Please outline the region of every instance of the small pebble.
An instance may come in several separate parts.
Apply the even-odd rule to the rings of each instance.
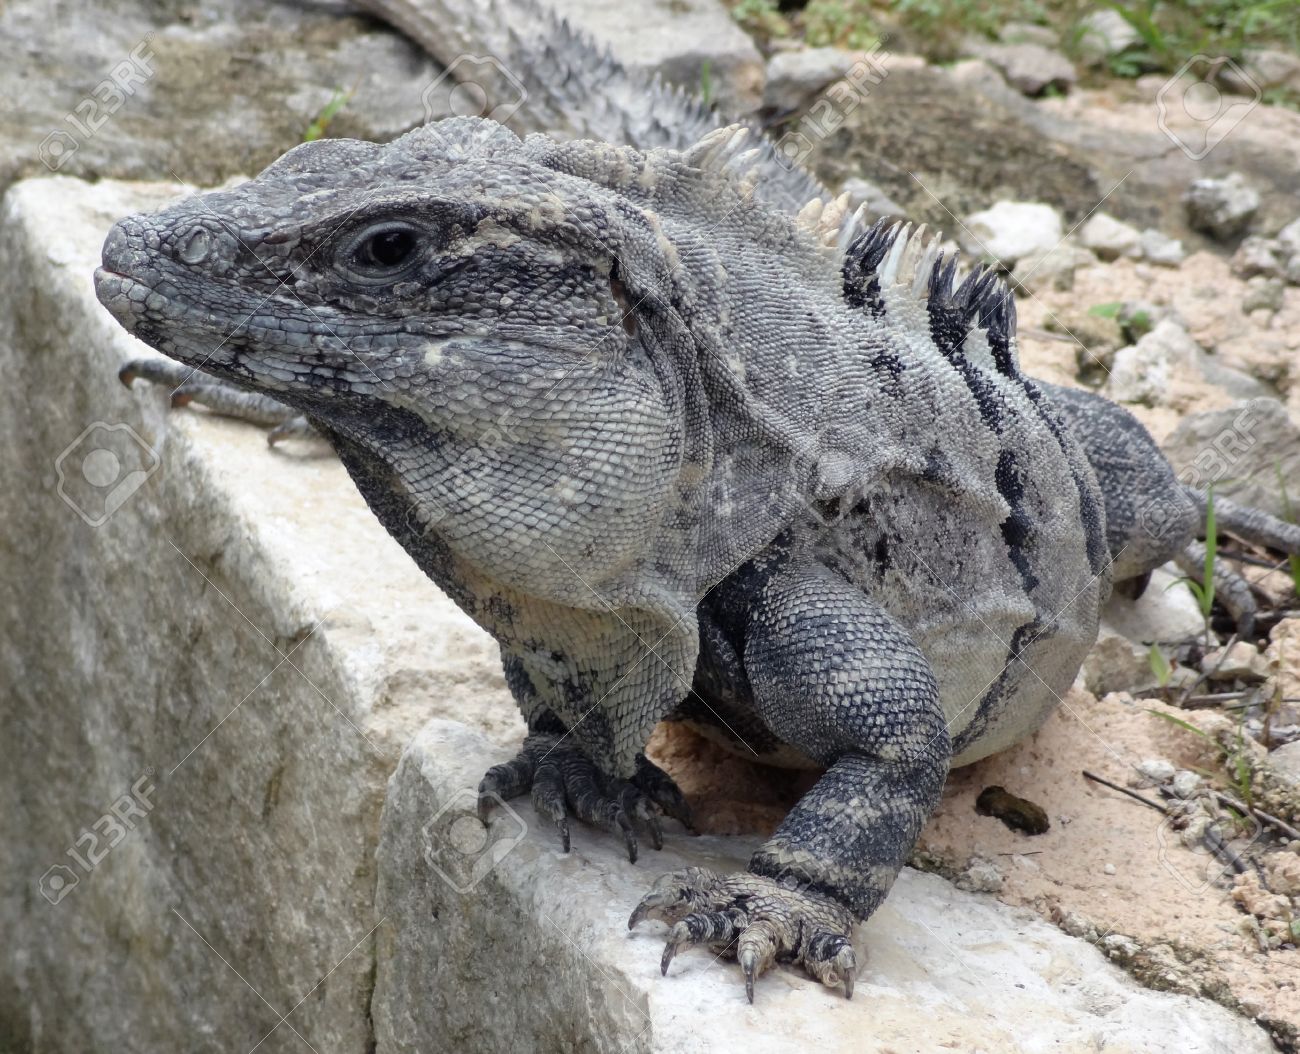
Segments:
[[[1190,798],[1197,794],[1201,788],[1203,781],[1199,775],[1188,770],[1178,770],[1173,778],[1172,788],[1175,795],[1184,799]]]
[[[1050,823],[1045,811],[1033,802],[1010,793],[1000,786],[995,785],[984,789],[976,800],[976,810],[980,815],[997,817],[1009,828],[1033,835],[1043,834],[1050,829]]]
[[[1116,866],[1112,863],[1106,863],[1103,868],[1104,874],[1112,876],[1118,872]]]
[[[1173,779],[1176,771],[1175,766],[1167,760],[1160,758],[1147,758],[1138,763],[1136,767],[1139,773],[1146,778],[1156,783],[1164,783]]]

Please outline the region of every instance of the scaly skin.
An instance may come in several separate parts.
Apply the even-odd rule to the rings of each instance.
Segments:
[[[1105,427],[1074,434],[1068,423],[1119,410],[1055,402],[1017,367],[1013,303],[1000,281],[980,270],[962,280],[920,233],[861,224],[817,199],[795,219],[755,189],[762,173],[738,129],[721,129],[685,152],[519,138],[490,122],[462,118],[421,128],[387,145],[329,140],[298,146],[249,183],[120,221],[106,240],[96,293],[121,324],[169,357],[305,415],[334,447],[373,512],[422,569],[500,643],[507,681],[531,732],[520,756],[484,777],[482,802],[528,792],[568,839],[570,815],[620,833],[634,857],[638,822],[659,843],[658,812],[688,818],[680,795],[642,754],[655,723],[670,715],[721,725],[763,754],[802,759],[827,771],[738,877],[692,873],[663,882],[633,915],[672,922],[665,962],[685,943],[735,944],[749,986],[772,961],[796,961],[825,983],[852,990],[851,926],[883,900],[939,795],[948,767],[997,751],[1035,728],[1070,685],[1093,639],[1115,562],[1139,576],[1188,541],[1173,536],[1131,558],[1130,539],[1107,533],[1107,512],[1128,507],[1100,490],[1088,457],[1106,454]],[[1143,471],[1152,494],[1178,489],[1159,458]]]

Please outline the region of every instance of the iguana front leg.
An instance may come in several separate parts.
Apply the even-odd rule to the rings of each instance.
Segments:
[[[631,915],[629,927],[648,917],[671,924],[662,964],[664,971],[678,949],[698,942],[739,958],[751,1002],[754,979],[775,961],[799,963],[822,982],[851,992],[856,964],[850,940],[853,921],[867,918],[884,899],[939,797],[949,766],[950,744],[936,682],[925,658],[899,625],[863,593],[820,564],[782,565],[781,558],[748,565],[722,587],[715,609],[740,611],[732,628],[753,692],[753,705],[775,734],[829,768],[751,859],[748,873],[721,877],[697,867],[663,877]]]
[[[517,756],[488,770],[479,785],[478,813],[486,825],[493,804],[529,793],[538,815],[549,819],[558,828],[564,852],[571,851],[570,817],[622,836],[630,862],[635,863],[638,855],[637,825],[647,828],[653,848],[662,849],[663,841],[659,817],[665,814],[692,828],[689,805],[674,781],[638,751],[620,776],[610,752],[599,752],[600,736],[592,738],[590,726],[603,727],[607,717],[598,710],[600,698],[585,704],[577,720],[564,721],[546,699],[556,691],[552,675],[503,646],[503,668],[508,686],[530,730]]]

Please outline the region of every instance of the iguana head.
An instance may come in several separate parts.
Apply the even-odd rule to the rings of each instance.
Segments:
[[[472,119],[455,119],[419,129],[387,145],[341,140],[299,145],[250,182],[120,221],[107,238],[96,279],[99,298],[126,328],[165,354],[240,385],[270,393],[380,457],[394,472],[395,482],[455,549],[501,576],[590,605],[630,589],[673,592],[683,604],[780,529],[800,497],[777,492],[791,480],[782,459],[817,435],[843,345],[861,339],[860,323],[842,304],[837,261],[791,218],[757,202],[744,176],[743,132],[722,129],[691,151],[636,151],[587,142],[557,143]]]
[[[606,567],[624,565],[646,550],[658,520],[674,501],[683,454],[680,409],[638,333],[635,307],[620,271],[620,257],[635,254],[638,273],[668,272],[670,245],[656,243],[642,214],[606,188],[545,164],[546,141],[526,143],[499,126],[469,118],[428,126],[386,145],[342,140],[300,144],[251,181],[118,222],[106,240],[96,282],[99,299],[128,330],[163,353],[236,384],[272,394],[392,463],[423,519],[499,572],[516,563],[534,586],[539,564],[565,560],[599,582]],[[530,552],[522,523],[544,528],[533,540],[541,552]]]
[[[583,198],[581,182],[544,168],[509,131],[477,121],[451,121],[419,130],[388,145],[338,139],[303,144],[291,150],[254,179],[230,190],[191,197],[155,214],[132,216],[117,223],[107,238],[97,279],[98,297],[128,329],[164,353],[232,381],[269,392],[328,420],[333,405],[363,399],[403,404],[415,388],[453,381],[476,361],[510,361],[530,376],[569,365],[595,346],[606,361],[627,347],[616,260],[601,240],[612,218]]]

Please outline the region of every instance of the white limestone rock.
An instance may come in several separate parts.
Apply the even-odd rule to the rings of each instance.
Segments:
[[[1010,84],[1023,94],[1032,97],[1041,95],[1049,89],[1060,92],[1068,91],[1077,82],[1077,74],[1072,63],[1059,50],[1031,42],[1015,43],[994,43],[982,44],[972,49],[972,53],[998,69]]]
[[[1140,692],[1159,687],[1159,681],[1150,663],[1149,646],[1134,642],[1104,623],[1099,626],[1098,638],[1085,659],[1081,671],[1085,688],[1098,697],[1117,691]]]
[[[1168,266],[1177,266],[1185,259],[1186,253],[1180,240],[1171,237],[1153,228],[1147,228],[1140,234],[1139,247],[1142,257],[1152,263]]]
[[[1240,173],[1234,172],[1223,178],[1206,178],[1193,181],[1184,194],[1183,201],[1189,224],[1194,228],[1220,240],[1230,239],[1244,230],[1260,206],[1260,195]]]
[[[1274,277],[1284,274],[1286,262],[1289,257],[1279,241],[1258,236],[1247,236],[1241,243],[1231,259],[1230,263],[1233,271],[1238,277],[1249,278],[1258,275]]]
[[[1238,679],[1252,681],[1263,681],[1267,675],[1267,665],[1263,655],[1252,645],[1244,641],[1236,641],[1227,647],[1212,649],[1203,655],[1200,662],[1200,671],[1212,680],[1229,681]]]
[[[1276,235],[1276,241],[1287,257],[1300,255],[1300,217],[1287,225]]]
[[[1121,256],[1136,257],[1141,255],[1141,234],[1137,229],[1105,213],[1096,212],[1079,229],[1078,236],[1081,244],[1103,260],[1113,260]]]
[[[729,113],[748,113],[761,103],[764,70],[762,60],[753,42],[734,20],[726,7],[715,0],[674,0],[670,3],[643,3],[630,12],[626,6],[602,0],[541,0],[539,6],[549,8],[567,21],[574,30],[603,46],[636,76],[649,77],[655,73],[698,94],[703,70],[707,63],[714,101]]]
[[[1277,49],[1261,49],[1247,49],[1240,64],[1226,64],[1220,75],[1225,85],[1233,91],[1250,96],[1272,89],[1287,88],[1293,91],[1300,90],[1300,59],[1294,53]]]
[[[1011,275],[1012,282],[1017,287],[1032,290],[1050,288],[1062,291],[1072,288],[1076,270],[1097,263],[1097,256],[1089,250],[1073,243],[1068,239],[1048,250],[1030,253],[1017,261]]]
[[[1019,260],[1032,254],[1049,252],[1059,244],[1062,238],[1062,223],[1060,215],[1053,207],[1041,203],[1005,201],[997,201],[992,207],[972,214],[966,218],[963,229],[957,235],[963,250],[975,257],[990,257],[1010,268]]]
[[[1274,773],[1287,782],[1300,788],[1300,740],[1296,740],[1278,747],[1269,752],[1267,759]]]
[[[1248,315],[1257,309],[1273,314],[1281,310],[1285,301],[1285,284],[1281,278],[1269,277],[1258,275],[1248,281],[1246,291],[1242,298],[1242,312]]]
[[[1176,584],[1184,575],[1173,563],[1154,569],[1150,582],[1141,597],[1135,600],[1113,593],[1102,612],[1103,625],[1136,644],[1147,645],[1152,643],[1177,644],[1203,633],[1204,622],[1198,606],[1190,591]]]
[[[92,278],[106,231],[121,215],[166,204],[176,188],[54,178],[17,184],[4,199],[0,231],[0,365],[7,380],[0,397],[0,537],[0,669],[6,672],[0,916],[0,1033],[28,1037],[14,1048],[38,1051],[250,1051],[310,991],[310,998],[258,1050],[307,1049],[290,1027],[321,1051],[366,1051],[373,954],[374,849],[386,780],[410,734],[428,715],[457,713],[507,742],[521,733],[491,641],[424,578],[368,511],[338,461],[307,449],[271,451],[262,430],[197,412],[170,412],[166,388],[123,389],[115,373],[129,357],[152,353],[124,333],[93,297]],[[85,476],[87,443],[121,456],[118,477]],[[132,824],[122,836],[114,826],[113,807]],[[97,527],[99,521],[114,490],[121,502]],[[127,794],[143,817],[121,804]]]
[[[1140,37],[1136,29],[1116,10],[1105,8],[1091,13],[1081,20],[1077,45],[1080,54],[1091,64],[1098,64],[1140,42]]]
[[[1226,366],[1209,356],[1184,329],[1170,317],[1156,321],[1154,328],[1135,343],[1116,352],[1106,386],[1107,395],[1116,401],[1172,406],[1183,410],[1189,381],[1197,377],[1219,387],[1232,396],[1245,399],[1268,398],[1272,393],[1268,386],[1239,370]]]
[[[1300,426],[1290,417],[1284,404],[1274,398],[1243,401],[1221,410],[1195,413],[1183,418],[1161,447],[1181,476],[1202,487],[1214,482],[1217,493],[1284,518],[1287,514],[1278,477],[1288,482],[1292,502],[1297,501],[1296,489],[1289,482],[1300,478]]]

